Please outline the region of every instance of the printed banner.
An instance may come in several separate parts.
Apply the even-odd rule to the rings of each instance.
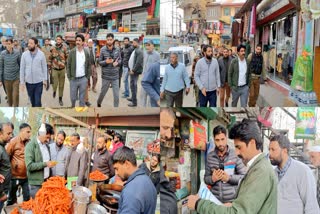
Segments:
[[[315,107],[300,107],[298,109],[296,121],[295,138],[298,139],[315,139],[316,129],[316,114]]]

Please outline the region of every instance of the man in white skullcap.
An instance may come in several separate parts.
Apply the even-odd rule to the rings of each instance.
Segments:
[[[309,150],[310,160],[312,164],[313,165],[318,169],[317,184],[317,199],[320,206],[320,145],[316,146],[312,146]]]

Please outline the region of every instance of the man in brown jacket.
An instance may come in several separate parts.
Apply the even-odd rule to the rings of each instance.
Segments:
[[[10,187],[7,205],[11,205],[17,203],[17,199],[16,194],[18,187],[21,186],[23,193],[23,201],[28,201],[30,197],[28,183],[27,174],[24,156],[25,156],[25,145],[30,141],[31,133],[31,126],[25,123],[22,123],[19,128],[20,131],[18,136],[10,140],[6,147],[6,150],[10,158],[12,178],[10,183]]]

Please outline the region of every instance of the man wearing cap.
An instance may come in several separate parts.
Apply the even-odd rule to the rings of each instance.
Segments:
[[[314,146],[310,148],[309,152],[310,158],[310,162],[316,167],[318,172],[317,175],[317,198],[319,206],[320,204],[320,145],[318,146]]]
[[[139,39],[135,38],[133,41],[134,52],[132,53],[129,60],[130,76],[130,86],[132,95],[131,98],[126,99],[131,102],[133,102],[127,105],[130,107],[136,107],[137,105],[137,84],[139,76],[143,71],[143,65],[144,55],[142,51],[139,46]]]
[[[144,53],[144,65],[143,69],[142,78],[143,79],[146,74],[147,73],[149,68],[153,63],[160,62],[160,54],[156,51],[154,49],[154,44],[152,40],[150,40],[144,45],[146,46],[146,50]],[[140,97],[141,103],[140,101],[140,106],[142,107],[146,107],[147,105],[148,94],[147,93],[144,89],[145,88],[141,88]],[[149,103],[148,105],[150,105]]]

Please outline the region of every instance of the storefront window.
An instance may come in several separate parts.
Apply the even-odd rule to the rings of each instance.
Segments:
[[[224,8],[224,16],[230,16],[230,8]]]

